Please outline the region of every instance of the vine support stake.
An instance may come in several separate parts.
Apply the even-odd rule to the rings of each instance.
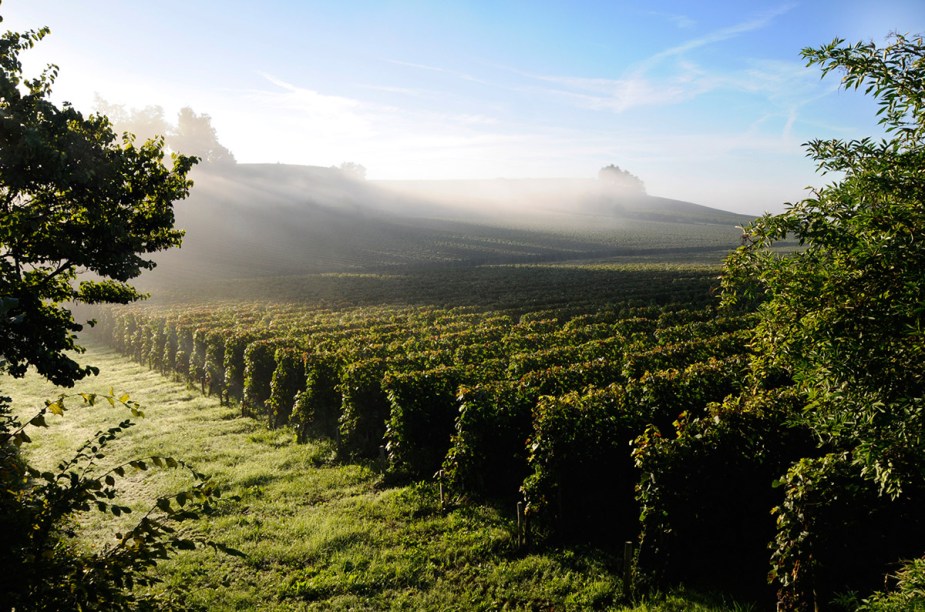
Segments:
[[[440,507],[442,511],[444,507],[444,470],[440,469],[437,473],[438,482],[439,490],[439,497]]]
[[[525,526],[523,514],[523,501],[518,501],[516,505],[517,533],[517,546],[522,549],[525,544]]]

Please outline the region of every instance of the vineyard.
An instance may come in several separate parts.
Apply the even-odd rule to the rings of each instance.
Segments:
[[[689,419],[705,414],[709,405],[743,389],[751,315],[717,312],[715,268],[599,269],[583,271],[606,283],[576,284],[581,273],[507,268],[508,284],[497,282],[502,270],[493,270],[496,296],[476,288],[483,306],[440,307],[416,305],[328,306],[306,302],[238,301],[123,307],[101,311],[95,333],[140,363],[189,382],[204,393],[219,396],[272,427],[289,426],[300,439],[331,437],[343,459],[379,463],[390,482],[438,478],[449,504],[501,503],[512,512],[520,500],[527,527],[523,537],[532,542],[585,542],[616,551],[639,535],[640,506],[634,493],[642,474],[633,461],[631,442],[657,430],[673,438],[680,413]],[[752,596],[765,589],[761,570],[749,583],[728,572],[722,586]],[[737,545],[759,558],[771,536],[770,523]],[[661,516],[663,499],[645,498],[647,516]],[[454,283],[447,283],[442,299],[453,299]]]
[[[299,440],[331,439],[341,461],[367,463],[381,470],[385,483],[437,482],[443,505],[498,504],[511,516],[522,510],[521,539],[530,545],[587,544],[621,555],[624,541],[636,543],[632,564],[636,588],[680,583],[760,602],[806,594],[800,582],[768,585],[768,568],[785,576],[799,571],[801,532],[788,532],[785,520],[807,512],[776,483],[792,464],[824,455],[812,428],[799,417],[805,401],[785,372],[759,368],[750,348],[757,316],[749,309],[721,308],[717,299],[718,279],[716,268],[671,266],[501,267],[397,276],[349,275],[245,281],[223,287],[238,299],[171,300],[99,311],[95,334],[136,361],[218,397],[271,428],[289,427]],[[916,550],[858,527],[872,516],[883,529],[899,520],[906,530],[925,528],[914,503],[893,503],[877,496],[875,487],[849,468],[834,487],[853,494],[809,500],[818,525],[812,552],[819,564],[813,589],[830,598],[850,587],[876,588],[886,565]],[[778,541],[770,567],[768,542]]]
[[[258,164],[179,153],[160,136],[141,142],[105,118],[50,101],[57,65],[29,79],[18,57],[50,31],[5,32],[0,49],[2,131],[0,258],[0,609],[615,609],[772,609],[925,610],[925,79],[925,38],[892,33],[885,46],[841,41],[801,51],[806,64],[841,76],[840,87],[874,96],[881,136],[809,140],[804,147],[820,173],[837,177],[776,213],[754,218],[645,193],[641,180],[611,164],[598,179],[365,181],[358,163],[329,168]],[[142,402],[114,387],[138,383],[162,422],[137,436],[131,419],[104,426],[106,406],[143,418]],[[66,408],[103,406],[40,442],[29,436],[65,414]],[[102,371],[84,353],[116,374],[108,393],[82,386]],[[651,57],[664,57],[736,36],[708,36]],[[614,187],[612,171],[632,179],[631,189]],[[738,36],[767,19],[729,29]],[[205,462],[216,478],[192,465]]]

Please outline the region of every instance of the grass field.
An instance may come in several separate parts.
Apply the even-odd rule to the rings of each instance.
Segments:
[[[81,383],[75,391],[125,390],[144,406],[146,415],[114,445],[104,464],[151,455],[172,455],[213,476],[230,498],[216,514],[200,521],[196,528],[215,540],[244,552],[245,559],[203,549],[185,553],[159,566],[159,595],[179,608],[208,610],[399,609],[451,610],[536,609],[721,610],[739,607],[679,592],[632,603],[621,600],[620,560],[594,551],[551,548],[533,551],[517,548],[512,510],[478,505],[441,509],[436,485],[428,483],[399,487],[387,486],[375,464],[347,464],[334,461],[334,449],[326,442],[295,443],[289,429],[270,431],[256,421],[238,416],[238,411],[127,360],[110,349],[91,344],[84,361],[100,366],[100,377]],[[97,430],[108,428],[127,416],[107,407],[69,410],[63,419],[54,416],[49,429],[35,432],[28,453],[37,466],[51,468]],[[91,513],[82,528],[82,546],[106,546],[123,521],[146,511],[149,500],[188,484],[179,473],[148,473],[127,483],[124,501],[136,510],[125,520]],[[25,414],[60,391],[33,375],[23,380],[2,379],[2,392],[13,396],[17,411]]]

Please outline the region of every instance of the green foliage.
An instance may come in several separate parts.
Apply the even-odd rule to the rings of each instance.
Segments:
[[[193,345],[193,330],[188,326],[178,322],[176,329],[176,349],[174,359],[174,374],[182,379],[188,378],[191,372],[190,365],[190,361]],[[130,343],[126,342],[127,348],[131,347]]]
[[[755,354],[752,368],[756,389],[792,384],[803,405],[793,418],[817,437],[820,455],[795,462],[782,478],[786,495],[776,511],[778,528],[772,576],[780,583],[781,604],[790,609],[809,609],[833,597],[833,589],[845,590],[837,573],[864,589],[876,582],[855,573],[843,560],[863,555],[867,571],[882,572],[900,556],[918,556],[925,547],[925,540],[914,520],[899,534],[888,529],[898,517],[915,511],[925,480],[925,334],[925,246],[921,241],[925,223],[925,40],[895,34],[883,48],[871,43],[846,44],[841,40],[802,53],[809,65],[820,66],[824,75],[840,71],[844,89],[862,89],[877,100],[880,122],[889,136],[885,140],[813,140],[806,147],[822,173],[839,172],[843,177],[778,215],[762,217],[746,229],[746,243],[728,258],[722,283],[724,303],[757,307],[758,322],[752,344]],[[833,532],[832,524],[861,524],[853,512],[866,511],[863,531],[884,532],[875,544]],[[801,248],[789,254],[771,248],[789,236],[799,241]]]
[[[226,334],[219,330],[213,330],[207,333],[204,363],[204,381],[208,396],[214,393],[224,394],[224,370],[225,340]],[[160,323],[156,321],[152,323],[155,329],[160,329]]]
[[[205,365],[206,337],[208,330],[204,328],[198,328],[193,331],[192,338],[192,347],[190,355],[188,377],[194,384],[198,384],[204,393],[205,390]],[[137,346],[133,354],[136,360],[140,363],[144,363],[140,353],[141,346]]]
[[[454,423],[458,412],[457,395],[459,387],[471,373],[467,373],[462,367],[442,366],[434,369],[417,372],[388,373],[381,382],[390,403],[390,412],[384,437],[391,469],[418,479],[430,477],[440,468],[449,447]]]
[[[546,531],[568,539],[593,540],[596,544],[612,547],[636,536],[638,512],[633,496],[636,479],[628,444],[645,425],[647,416],[639,407],[625,404],[623,387],[614,384],[605,389],[590,388],[585,392],[572,392],[558,397],[542,396],[535,409],[534,432],[531,438],[529,460],[531,474],[525,479],[523,487],[527,513],[540,532]]]
[[[875,482],[863,473],[863,469],[847,455],[839,452],[800,460],[792,465],[780,483],[785,490],[785,498],[775,510],[777,531],[772,559],[772,576],[779,583],[778,598],[788,609],[811,609],[819,598],[833,598],[833,594],[850,590],[867,593],[884,584],[884,572],[900,560],[921,554],[925,540],[925,490],[920,483],[907,483],[902,495],[895,498],[881,495]]]
[[[340,377],[338,361],[334,355],[316,352],[309,355],[305,364],[305,377],[304,390],[296,394],[290,422],[296,430],[297,440],[304,442],[312,435],[337,439],[342,399],[338,386]]]
[[[388,365],[385,359],[376,357],[348,364],[342,371],[339,386],[342,397],[342,409],[339,427],[339,432],[343,451],[349,456],[372,458],[377,456],[379,447],[383,442],[390,405],[388,398],[382,387],[382,380]]]
[[[72,355],[82,352],[74,335],[83,329],[65,304],[126,304],[145,297],[127,282],[155,264],[144,255],[179,245],[184,232],[174,228],[173,202],[186,197],[192,184],[187,176],[197,158],[172,153],[166,165],[163,139],[156,138],[137,145],[129,134],[118,140],[106,116],[85,116],[66,103],[60,108],[49,100],[58,69],[52,65],[36,78],[24,77],[19,56],[49,33],[44,29],[22,33],[7,32],[0,37],[0,334],[0,373],[22,378],[29,367],[57,385],[69,387],[98,369],[78,364]],[[18,451],[31,440],[28,429],[47,426],[46,414],[64,415],[65,405],[77,401],[91,406],[99,401],[126,406],[134,416],[142,416],[138,404],[111,391],[107,394],[61,395],[24,423],[10,411],[8,398],[0,398],[0,521],[4,537],[0,549],[0,607],[14,609],[82,610],[134,608],[140,603],[131,589],[136,585],[148,585],[156,580],[147,570],[172,554],[204,543],[225,549],[177,526],[210,510],[219,493],[203,475],[172,457],[154,455],[107,467],[103,465],[110,442],[133,424],[127,420],[96,434],[53,471],[36,470]],[[116,484],[128,475],[151,467],[187,469],[196,483],[191,488],[157,499],[141,519],[116,535],[116,543],[89,551],[74,544],[82,514],[95,511],[118,518],[132,510],[118,501]],[[156,358],[187,375],[192,338],[186,338],[187,328],[173,328],[173,345],[153,334],[145,320],[122,316],[113,327],[115,344],[141,362]],[[87,271],[94,280],[78,280]]]
[[[481,497],[511,500],[516,497],[521,484],[528,473],[526,442],[533,430],[532,412],[538,398],[536,393],[516,382],[494,381],[459,388],[459,407],[450,447],[444,462],[444,470],[451,488],[460,493]]]
[[[155,264],[141,256],[180,244],[182,232],[173,228],[173,201],[185,198],[192,183],[186,177],[197,159],[172,153],[170,169],[164,164],[164,141],[156,139],[137,145],[129,136],[119,142],[104,115],[85,116],[67,104],[60,109],[49,100],[58,69],[52,65],[34,79],[24,76],[19,56],[49,34],[47,28],[23,33],[7,32],[0,37],[0,251],[0,296],[4,301],[5,314],[0,320],[0,336],[4,337],[0,369],[20,377],[30,365],[57,384],[68,385],[96,370],[78,364],[68,352],[77,349],[74,333],[82,329],[62,302],[127,303],[143,297],[127,282]],[[79,270],[95,273],[99,279],[76,282]]]
[[[277,348],[277,342],[273,340],[258,340],[247,345],[243,354],[244,368],[242,408],[246,414],[254,415],[263,413],[266,402],[270,396],[272,378],[275,370],[274,354]]]
[[[0,552],[0,606],[25,610],[100,609],[134,609],[141,602],[131,589],[155,583],[158,579],[148,571],[160,561],[180,551],[204,545],[235,554],[240,553],[183,528],[183,524],[210,513],[220,494],[207,477],[174,457],[157,455],[139,458],[117,465],[104,465],[109,444],[133,424],[129,419],[98,433],[78,448],[72,459],[60,462],[54,471],[40,471],[21,459],[18,449],[32,440],[27,430],[47,427],[46,415],[62,415],[75,404],[88,407],[100,402],[123,406],[134,416],[143,416],[139,405],[124,394],[118,396],[112,392],[105,394],[60,395],[24,422],[10,412],[8,398],[0,398],[0,474],[3,484],[0,494],[0,526],[4,534]],[[120,518],[133,510],[119,501],[117,483],[133,474],[151,469],[183,469],[193,477],[194,485],[179,492],[158,498],[138,521],[115,534],[114,542],[90,551],[77,545],[78,531],[75,524],[82,514],[97,512]]]
[[[236,410],[220,405],[217,398],[191,397],[187,385],[159,378],[88,338],[88,360],[113,376],[113,384],[135,386],[133,397],[145,398],[146,422],[130,430],[110,456],[132,457],[132,448],[144,447],[142,454],[160,453],[194,459],[197,467],[222,483],[224,501],[231,494],[241,498],[186,525],[247,553],[247,558],[228,557],[204,547],[180,554],[158,564],[153,573],[164,582],[135,590],[139,597],[149,596],[168,607],[181,610],[414,609],[608,610],[613,609],[695,611],[762,610],[766,607],[737,605],[727,597],[673,589],[643,596],[630,605],[622,599],[619,562],[592,547],[560,548],[537,545],[528,550],[517,550],[512,505],[463,504],[440,509],[437,487],[430,482],[401,487],[382,487],[380,472],[361,465],[334,461],[330,441],[313,439],[298,445],[285,430],[269,430],[261,421],[235,418]],[[105,413],[93,410],[52,429],[30,450],[37,463],[54,465],[66,440],[90,436],[105,419]],[[145,481],[142,490],[125,489],[126,502],[135,512],[117,520],[131,519],[144,512],[145,489],[170,490],[175,479]],[[106,540],[110,518],[92,511],[79,543],[92,546]],[[3,385],[19,397],[44,395],[33,374]]]
[[[805,428],[792,427],[791,421],[801,399],[790,389],[767,394],[732,396],[723,403],[711,405],[707,413],[689,408],[673,425],[675,436],[667,435],[668,428],[651,426],[636,439],[634,455],[641,474],[637,487],[641,525],[639,572],[651,584],[675,584],[682,581],[693,587],[718,589],[749,597],[770,596],[765,579],[768,558],[767,545],[774,535],[774,522],[768,512],[784,495],[771,484],[793,461],[815,450],[815,441]]]
[[[267,408],[271,427],[281,427],[288,424],[296,395],[304,390],[305,380],[305,363],[307,356],[304,351],[290,348],[278,348],[275,353],[276,366],[271,378],[270,393],[267,403]]]
[[[223,398],[227,401],[233,400],[243,401],[245,374],[245,352],[250,342],[257,339],[253,334],[243,331],[230,330],[225,342],[223,365],[224,369],[223,390]]]
[[[844,70],[843,87],[864,89],[877,98],[882,122],[893,138],[885,141],[812,141],[808,150],[823,171],[843,171],[844,179],[820,190],[780,215],[763,217],[747,229],[750,242],[729,258],[723,283],[726,302],[758,300],[760,321],[755,332],[758,372],[783,371],[792,377],[809,402],[807,416],[822,439],[851,452],[853,460],[890,495],[899,495],[905,482],[925,478],[925,419],[920,400],[925,379],[925,310],[925,247],[918,238],[925,229],[925,179],[921,171],[925,157],[925,92],[920,75],[925,74],[924,41],[897,36],[882,50],[869,42],[846,47],[841,40],[804,54],[810,65],[819,64],[825,72]],[[805,248],[790,255],[776,255],[769,247],[789,234],[797,238]]]
[[[906,563],[895,574],[896,587],[888,591],[878,592],[862,602],[853,601],[859,611],[866,612],[886,612],[896,610],[911,610],[918,611],[925,610],[925,558],[917,558]]]

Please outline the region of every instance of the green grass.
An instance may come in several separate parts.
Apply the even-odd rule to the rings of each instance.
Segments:
[[[239,412],[129,361],[109,349],[92,345],[83,360],[101,368],[100,377],[81,383],[74,391],[127,391],[144,406],[146,416],[113,445],[103,464],[112,465],[131,458],[153,454],[174,456],[211,475],[234,500],[227,500],[216,514],[202,520],[196,527],[210,538],[245,552],[243,559],[204,549],[183,553],[157,567],[162,584],[155,590],[179,608],[210,610],[404,609],[447,610],[548,609],[620,609],[622,588],[615,560],[595,551],[560,549],[527,552],[516,549],[512,518],[495,507],[469,506],[440,510],[436,488],[429,483],[400,487],[386,486],[375,466],[338,463],[329,442],[295,443],[289,430],[270,431],[254,420],[238,417]],[[50,429],[35,431],[27,452],[33,464],[49,469],[96,431],[110,427],[127,416],[107,405],[66,411],[64,418],[49,417]],[[129,478],[122,499],[140,515],[154,497],[190,484],[180,471]],[[61,392],[33,375],[22,380],[0,379],[3,393],[13,396],[15,409],[25,415]],[[728,606],[681,592],[655,597],[628,610],[721,610]],[[122,520],[93,513],[83,524],[83,545],[99,548],[111,541]]]

